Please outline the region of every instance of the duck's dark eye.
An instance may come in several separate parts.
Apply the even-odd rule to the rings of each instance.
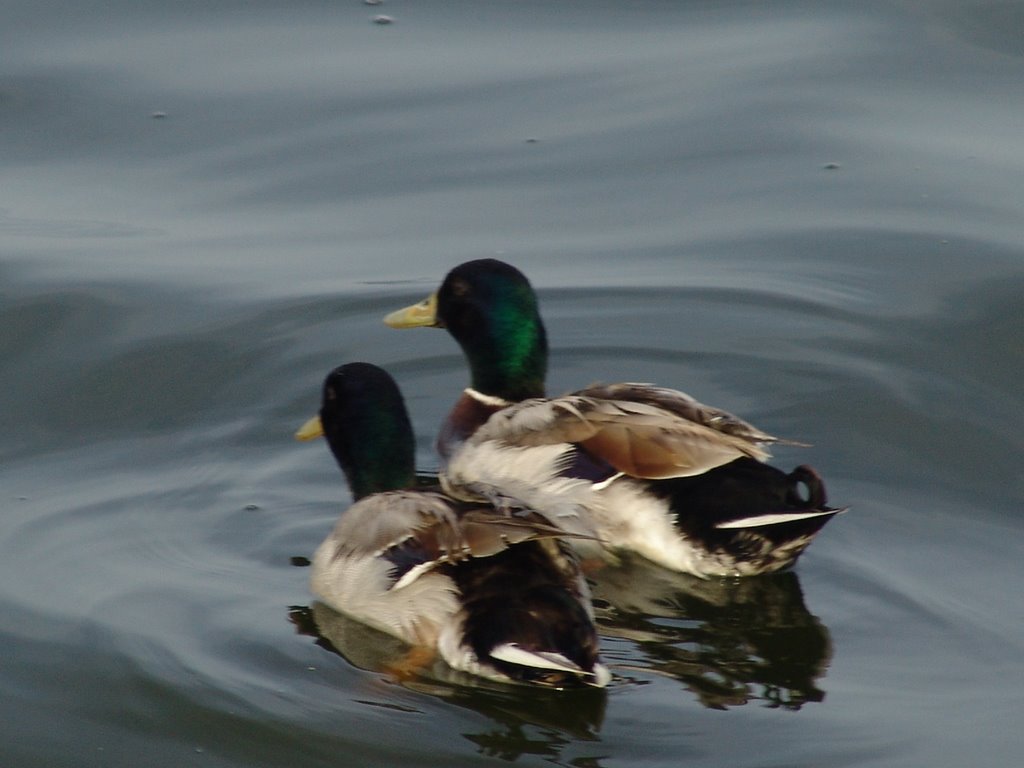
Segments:
[[[329,401],[333,401],[337,399],[336,393],[334,387],[327,387],[325,390],[325,399]]]
[[[452,294],[457,297],[463,297],[470,293],[470,286],[465,280],[457,278],[452,281],[450,287]]]

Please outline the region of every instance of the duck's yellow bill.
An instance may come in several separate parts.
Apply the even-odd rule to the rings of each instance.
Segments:
[[[395,311],[387,315],[384,319],[385,324],[394,328],[439,327],[443,325],[437,317],[437,296],[435,292],[419,303]]]
[[[322,423],[319,416],[314,416],[304,423],[295,434],[295,438],[300,441],[307,441],[315,439],[324,435]]]

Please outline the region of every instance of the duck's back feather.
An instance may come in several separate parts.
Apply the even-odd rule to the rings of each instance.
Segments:
[[[682,391],[646,383],[624,382],[609,385],[595,384],[578,391],[573,394],[600,399],[627,401],[647,404],[672,413],[682,418],[720,432],[731,435],[752,443],[770,444],[775,443],[790,443],[760,430],[744,420],[727,411],[703,404]]]

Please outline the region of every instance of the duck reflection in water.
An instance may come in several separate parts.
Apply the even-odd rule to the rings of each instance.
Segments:
[[[410,674],[401,666],[409,648],[398,639],[367,626],[316,601],[310,606],[293,606],[288,617],[299,633],[314,637],[319,646],[340,656],[355,667],[386,676],[409,690],[428,695],[483,715],[493,721],[494,727],[483,732],[462,734],[477,746],[481,754],[511,761],[525,755],[537,755],[556,760],[567,745],[578,742],[596,741],[604,719],[607,694],[605,690],[591,687],[556,690],[494,682],[454,670],[439,660]]]
[[[752,702],[794,710],[809,702],[822,702],[826,693],[817,685],[832,657],[831,639],[827,628],[806,608],[797,574],[791,571],[751,578],[702,579],[660,568],[640,558],[629,558],[598,573],[592,589],[600,635],[630,640],[636,649],[627,652],[630,658],[615,658],[606,653],[606,660],[618,677],[634,671],[641,677],[652,673],[677,679],[708,708],[723,709]]]
[[[619,684],[641,683],[646,676],[657,675],[677,680],[707,708],[724,709],[751,703],[793,710],[826,697],[819,683],[831,662],[832,646],[829,631],[806,607],[797,573],[790,571],[754,578],[702,579],[662,569],[641,558],[628,558],[597,573],[592,591],[601,636],[628,641],[628,649],[615,655],[605,652]],[[488,736],[496,752],[498,741],[518,742],[524,737],[513,732],[526,722],[584,739],[595,738],[604,716],[605,697],[599,690],[575,692],[570,706],[563,691],[540,697],[466,676],[438,663],[412,678],[394,666],[407,650],[403,643],[317,603],[310,608],[294,608],[290,618],[302,632],[317,638],[317,643],[362,669],[391,675],[406,687],[481,711],[509,728],[506,734]]]

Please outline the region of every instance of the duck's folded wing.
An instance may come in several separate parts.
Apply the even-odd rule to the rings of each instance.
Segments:
[[[364,498],[353,504],[340,518],[333,532],[336,545],[335,557],[377,556],[389,549],[434,527],[450,532],[458,527],[458,516],[450,500],[438,493],[411,490],[379,493]]]
[[[470,510],[464,513],[460,521],[460,533],[466,545],[469,557],[485,557],[495,555],[512,546],[528,541],[549,538],[593,538],[586,534],[571,532],[547,520],[546,516],[530,511],[521,511],[517,514],[511,515],[494,509],[481,508]]]
[[[354,504],[342,517],[334,531],[336,546],[334,557],[373,557],[385,560],[392,564],[393,589],[401,589],[442,564],[492,556],[522,542],[544,538],[563,538],[571,535],[536,513],[519,509],[516,513],[480,506],[462,504],[437,493],[420,491],[397,491],[372,495]]]
[[[600,399],[626,401],[651,405],[708,428],[746,440],[753,443],[767,444],[806,445],[801,443],[780,438],[762,431],[746,421],[727,411],[703,404],[684,392],[677,390],[644,383],[627,382],[607,385],[595,384],[572,394]]]
[[[636,399],[612,399],[574,394],[555,399],[526,401],[497,412],[468,442],[477,445],[487,441],[497,441],[512,447],[531,447],[561,443],[573,443],[621,473],[637,478],[656,479],[697,475],[743,456],[764,460],[770,456],[757,440],[713,428],[655,404]]]

